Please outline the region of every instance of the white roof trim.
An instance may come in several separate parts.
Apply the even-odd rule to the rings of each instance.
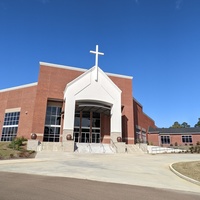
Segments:
[[[36,86],[38,83],[36,82],[34,83],[32,83],[19,86],[9,88],[0,90],[0,92],[7,92],[8,91],[20,89],[28,87]]]
[[[66,91],[66,89],[74,83],[78,81],[79,80],[88,73],[89,73],[94,70],[95,66],[93,66],[93,67],[86,71],[84,71],[86,72],[82,74],[67,84],[65,90],[64,91]],[[110,78],[101,68],[98,67],[99,71],[100,69],[104,77],[105,75],[106,74],[106,77],[111,84],[121,93],[122,92],[119,88]]]
[[[57,68],[68,69],[76,71],[80,71],[84,72],[88,70],[86,69],[84,69],[75,67],[62,65],[50,63],[43,62],[39,62],[40,65],[51,67]]]
[[[109,73],[105,72],[106,75],[111,76],[122,78],[131,79],[133,79],[133,77],[131,76],[122,75],[118,74]]]
[[[40,65],[42,65],[50,67],[60,68],[65,69],[69,69],[71,70],[84,72],[88,70],[88,69],[79,68],[75,67],[62,65],[50,63],[43,62],[39,62]],[[132,79],[134,78],[131,76],[122,75],[118,74],[110,73],[105,72],[106,75],[111,76],[123,78]]]

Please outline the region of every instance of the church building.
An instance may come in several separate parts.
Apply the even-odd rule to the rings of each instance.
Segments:
[[[118,74],[108,73],[101,70],[98,65],[98,56],[103,54],[98,51],[98,44],[96,50],[90,52],[96,55],[95,65],[89,69],[84,69],[50,63],[40,62],[40,67],[38,81],[34,83],[19,86],[0,90],[0,135],[1,141],[11,141],[13,138],[22,136],[30,140],[33,135],[40,144],[44,144],[62,146],[64,151],[73,152],[77,143],[82,143],[113,144],[123,151],[125,145],[140,142],[148,142],[148,131],[149,127],[156,128],[154,121],[143,112],[142,106],[133,96],[133,88],[132,77]]]

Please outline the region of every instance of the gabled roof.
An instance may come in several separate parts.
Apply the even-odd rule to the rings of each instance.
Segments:
[[[157,128],[155,129],[151,127],[149,127],[149,133],[151,134],[155,133],[164,134],[200,134],[200,127],[183,128]]]

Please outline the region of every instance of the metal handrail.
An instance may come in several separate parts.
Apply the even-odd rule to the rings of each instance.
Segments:
[[[116,153],[118,153],[118,149],[113,140],[111,139],[110,138],[111,144],[111,146],[115,149]]]
[[[102,142],[101,143],[101,138],[100,141],[100,148],[102,145],[103,149],[103,153],[106,153],[105,147],[104,146]]]
[[[92,149],[90,144],[89,139],[86,139],[86,142],[89,148],[90,153],[92,153]]]

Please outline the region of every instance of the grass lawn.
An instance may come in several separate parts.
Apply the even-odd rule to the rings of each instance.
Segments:
[[[34,158],[36,154],[34,151],[27,151],[26,148],[26,144],[25,142],[20,150],[16,150],[8,147],[8,145],[12,142],[0,142],[0,160],[4,159],[8,159],[25,158]]]
[[[175,170],[184,175],[195,180],[200,181],[200,161],[195,161],[193,162],[186,162],[174,163],[172,166]]]

